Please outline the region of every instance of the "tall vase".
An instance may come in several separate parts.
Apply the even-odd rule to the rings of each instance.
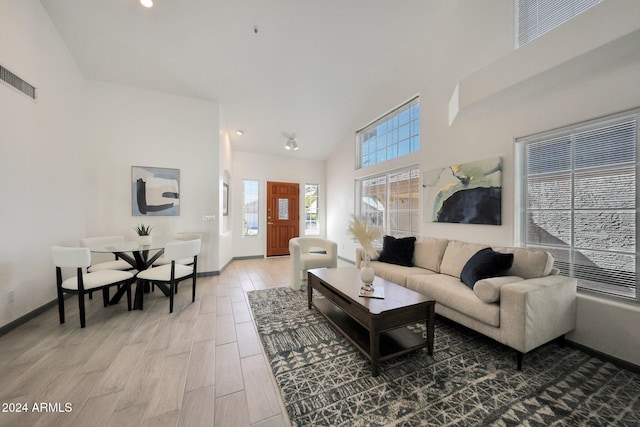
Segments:
[[[360,273],[362,282],[367,286],[371,287],[374,280],[375,275],[375,271],[370,265],[370,255],[367,253],[365,253],[365,258],[364,258]]]

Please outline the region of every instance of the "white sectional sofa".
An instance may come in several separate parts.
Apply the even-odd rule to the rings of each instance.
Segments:
[[[516,350],[518,369],[522,369],[522,355],[537,347],[563,335],[575,328],[576,310],[576,279],[558,275],[552,255],[544,251],[511,247],[492,247],[498,253],[513,253],[513,265],[505,276],[482,279],[476,282],[472,288],[461,281],[461,273],[468,260],[479,251],[490,246],[453,240],[423,237],[414,242],[413,267],[372,260],[370,264],[378,276],[416,291],[436,301],[436,313],[485,335]],[[356,254],[356,265],[359,269],[364,258],[362,251],[359,247]]]

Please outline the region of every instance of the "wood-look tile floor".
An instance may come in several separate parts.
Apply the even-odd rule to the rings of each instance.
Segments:
[[[233,261],[220,275],[198,278],[196,302],[191,304],[191,282],[183,282],[177,295],[173,313],[169,315],[169,301],[158,290],[145,296],[145,310],[127,312],[126,302],[103,308],[101,294],[87,301],[87,327],[80,329],[76,296],[66,300],[66,324],[59,325],[57,306],[0,337],[0,426],[155,426],[286,426],[290,424],[256,331],[247,299],[247,291],[288,285],[291,260],[287,257]]]

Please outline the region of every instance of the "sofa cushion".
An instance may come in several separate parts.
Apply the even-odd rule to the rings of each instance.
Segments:
[[[427,237],[421,237],[415,242],[414,257],[414,266],[425,268],[437,273],[440,273],[440,266],[446,247],[447,249],[448,239],[443,239]]]
[[[473,287],[473,290],[477,297],[486,303],[498,302],[500,299],[500,291],[502,286],[509,284],[518,282],[523,280],[522,278],[515,276],[504,276],[500,277],[495,277],[478,280]]]
[[[411,267],[413,266],[413,261],[414,249],[416,238],[414,237],[396,238],[395,237],[386,235],[384,237],[382,250],[378,258],[378,261],[393,264]]]
[[[459,278],[463,268],[469,259],[480,250],[489,247],[488,245],[478,244],[459,241],[454,240],[450,240],[444,253],[440,268],[441,273]]]
[[[441,274],[432,274],[430,275],[412,275],[407,278],[407,288],[411,289],[422,294],[428,298],[436,301],[436,312],[439,304],[449,308],[490,326],[500,327],[500,305],[495,303],[485,303],[478,298],[475,293],[458,279],[449,275]]]
[[[370,266],[375,270],[375,275],[389,281],[393,282],[402,286],[406,286],[407,277],[417,274],[436,274],[428,270],[418,267],[409,267],[375,261],[371,261]]]
[[[473,289],[473,287],[478,280],[494,277],[504,276],[513,264],[514,255],[497,252],[490,248],[486,248],[479,251],[469,259],[461,271],[460,280],[470,288]]]
[[[505,247],[495,247],[494,250],[504,253],[514,253],[514,259],[513,265],[508,274],[528,279],[547,276],[553,273],[554,257],[546,251],[527,248]]]

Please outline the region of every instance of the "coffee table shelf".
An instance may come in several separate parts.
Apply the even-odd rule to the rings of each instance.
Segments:
[[[374,286],[384,287],[385,299],[374,299],[359,297],[360,281],[360,271],[354,267],[340,267],[336,268],[314,269],[308,271],[308,308],[314,307],[346,338],[372,362],[372,376],[377,376],[379,372],[379,362],[425,347],[430,355],[433,353],[434,331],[434,312],[435,302],[414,291],[377,277],[374,280]],[[427,336],[411,331],[407,326],[422,322],[426,323]],[[314,289],[324,297],[313,298]]]
[[[326,298],[318,298],[313,301],[314,307],[355,346],[370,360],[372,359],[369,332],[365,327],[355,320],[347,315],[344,311]],[[414,333],[406,327],[401,327],[380,332],[379,337],[379,361],[384,361],[427,346],[428,341],[419,334]]]

